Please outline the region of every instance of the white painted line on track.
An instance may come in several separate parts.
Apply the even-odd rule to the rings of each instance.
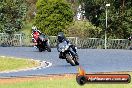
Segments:
[[[6,73],[19,72],[24,71],[35,70],[45,68],[52,66],[52,63],[45,61],[37,60],[33,60],[38,62],[40,63],[40,66],[29,68],[22,69],[16,70],[5,71],[1,71],[0,73]],[[32,60],[34,59],[30,59]]]

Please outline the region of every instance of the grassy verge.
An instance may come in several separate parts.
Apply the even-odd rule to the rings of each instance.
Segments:
[[[27,68],[34,67],[39,65],[39,63],[35,61],[28,59],[30,60],[26,59],[22,59],[7,57],[0,57],[0,71],[4,71],[15,70]]]
[[[13,79],[17,82],[9,83],[0,83],[0,88],[132,88],[132,84],[131,83],[127,84],[86,84],[83,86],[78,85],[75,79],[75,75],[71,76],[73,77],[66,76],[68,77],[60,77],[62,78],[58,77],[51,77],[53,76],[45,78],[39,77],[32,79],[34,78],[29,78],[25,79],[26,81],[22,81],[23,80],[25,80],[22,78],[17,79],[19,80]],[[130,73],[131,74],[132,76],[132,73]],[[12,80],[11,78],[10,80]],[[21,80],[21,82],[19,81]]]

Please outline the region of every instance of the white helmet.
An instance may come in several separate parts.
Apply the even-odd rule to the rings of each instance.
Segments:
[[[33,25],[32,30],[37,30],[37,28],[38,27],[34,26]]]

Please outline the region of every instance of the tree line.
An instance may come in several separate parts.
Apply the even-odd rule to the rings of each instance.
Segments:
[[[34,26],[35,25],[42,31],[48,35],[57,35],[58,32],[61,31],[65,32],[67,36],[90,37],[95,37],[104,38],[104,32],[106,28],[105,24],[106,22],[106,8],[108,9],[108,23],[107,34],[108,38],[127,38],[131,35],[132,31],[132,1],[130,0],[79,0],[0,0],[0,32],[13,33],[18,31],[22,29],[25,25],[23,24],[25,21],[32,22]],[[84,14],[85,19],[80,20],[76,20],[77,9],[79,5],[81,5],[81,9],[86,12]],[[106,3],[107,5],[109,2],[110,6],[106,7]]]

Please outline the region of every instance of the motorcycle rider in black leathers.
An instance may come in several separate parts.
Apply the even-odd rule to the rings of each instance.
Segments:
[[[59,32],[57,36],[57,49],[59,53],[59,44],[63,42],[64,41],[66,41],[68,45],[70,42],[68,39],[67,40],[63,32]],[[75,46],[76,45],[72,45],[69,47],[71,47],[73,51],[77,54],[76,51],[77,53]],[[64,59],[66,58],[63,57],[63,53],[61,52],[60,51],[59,58]]]
[[[129,41],[129,49],[132,50],[132,37],[131,35],[128,39]]]

